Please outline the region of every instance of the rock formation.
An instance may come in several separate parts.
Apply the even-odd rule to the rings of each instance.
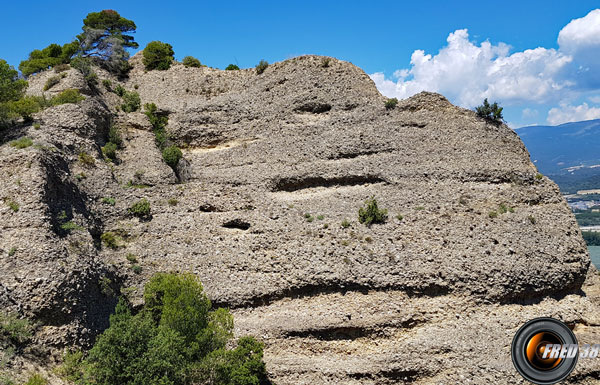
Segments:
[[[82,102],[49,108],[36,116],[40,129],[26,124],[2,133],[0,197],[19,203],[16,212],[4,204],[0,209],[0,305],[40,322],[34,341],[40,352],[29,352],[22,360],[49,367],[65,346],[87,346],[106,325],[119,291],[138,304],[147,278],[155,271],[191,271],[199,276],[214,303],[233,309],[237,335],[253,334],[266,344],[265,359],[272,382],[278,384],[381,384],[524,383],[510,363],[510,344],[514,333],[527,319],[551,315],[572,325],[581,343],[600,343],[600,283],[575,220],[554,183],[537,173],[522,142],[508,126],[486,123],[473,112],[453,106],[441,94],[423,93],[402,101],[393,109],[385,109],[385,99],[362,69],[332,58],[326,67],[320,57],[304,56],[271,65],[259,76],[253,69],[234,71],[185,67],[179,63],[166,71],[144,71],[139,54],[130,59],[134,67],[123,87],[139,93],[142,103],[155,103],[168,120],[167,133],[185,154],[175,172],[163,162],[146,115],[117,111],[122,99],[101,85],[91,90],[75,69],[45,94],[49,96],[67,88],[77,88],[88,97]],[[388,222],[367,227],[357,222],[357,211],[370,196],[388,211]],[[114,163],[104,162],[101,151],[112,123],[119,128],[125,144]],[[569,383],[596,383],[600,377],[600,360],[581,360]],[[143,197],[151,202],[151,218],[142,220],[129,214],[128,207]],[[39,95],[52,71],[31,77],[28,93]],[[27,149],[15,149],[7,143],[26,134],[35,144]],[[108,231],[116,235],[117,249],[104,246],[100,236]],[[136,275],[125,255],[135,255],[143,271]],[[93,156],[94,164],[79,161],[81,152]],[[120,82],[98,69],[99,78]],[[65,223],[81,226],[69,230]]]

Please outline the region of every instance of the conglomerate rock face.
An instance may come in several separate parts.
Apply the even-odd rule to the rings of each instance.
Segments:
[[[582,343],[600,342],[599,284],[574,218],[554,183],[538,174],[518,136],[506,126],[489,124],[470,111],[453,106],[441,94],[421,93],[388,110],[370,78],[354,65],[333,59],[325,67],[321,57],[304,56],[271,65],[259,76],[254,70],[228,71],[174,65],[170,70],[145,72],[137,54],[129,78],[121,85],[140,94],[142,103],[155,103],[168,120],[167,132],[185,154],[176,172],[164,163],[147,118],[142,112],[119,113],[120,98],[99,85],[97,91],[88,88],[74,69],[66,72],[63,88],[79,87],[88,98],[78,104],[53,107],[36,116],[41,128],[24,125],[4,134],[4,144],[0,146],[1,198],[19,203],[19,211],[0,207],[0,304],[43,323],[35,341],[54,350],[74,344],[86,347],[105,326],[120,291],[139,304],[144,282],[156,271],[191,271],[199,276],[214,304],[233,308],[237,335],[254,334],[266,344],[265,359],[272,381],[277,384],[494,383],[522,383],[510,361],[510,343],[515,330],[526,321],[537,316],[553,316],[573,325]],[[368,227],[358,222],[357,211],[370,196],[389,212],[387,222]],[[101,151],[111,124],[119,127],[124,143],[114,163],[104,162]],[[594,383],[600,375],[599,363],[581,360],[571,383]],[[130,215],[127,208],[143,197],[151,203],[151,218],[141,220]],[[25,149],[12,148],[7,142],[27,134],[36,145]],[[31,78],[29,92],[41,95],[47,72]],[[102,233],[115,233],[119,248],[112,249],[102,244]],[[141,274],[134,273],[125,255],[134,254],[142,268]],[[80,160],[82,151],[94,157],[94,165]],[[101,80],[110,77],[98,69]]]

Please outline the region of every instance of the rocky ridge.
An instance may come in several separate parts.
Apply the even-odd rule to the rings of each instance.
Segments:
[[[101,85],[91,90],[75,69],[46,93],[41,90],[52,71],[31,77],[28,93],[51,95],[67,88],[79,88],[87,100],[46,109],[35,117],[41,128],[24,125],[5,133],[0,152],[0,197],[20,204],[17,212],[5,205],[0,208],[0,305],[41,322],[34,340],[38,348],[27,353],[22,365],[38,361],[49,367],[66,345],[87,346],[105,325],[120,291],[139,304],[143,283],[154,271],[191,271],[199,276],[214,303],[234,309],[237,334],[254,334],[266,343],[265,359],[273,384],[522,383],[509,360],[512,335],[523,322],[538,316],[553,316],[571,324],[582,343],[600,342],[599,282],[573,216],[553,182],[538,174],[518,136],[505,125],[490,125],[470,111],[453,106],[441,94],[423,93],[400,102],[395,109],[385,110],[383,97],[363,70],[333,58],[325,68],[320,57],[304,56],[271,65],[259,76],[252,70],[230,71],[174,65],[170,70],[145,72],[138,54],[131,59],[134,68],[122,86],[139,94],[143,103],[154,103],[169,120],[167,132],[185,154],[176,173],[163,162],[148,120],[142,112],[118,112],[121,99]],[[390,213],[387,223],[367,227],[357,222],[357,210],[371,195]],[[115,163],[104,162],[101,151],[112,123],[119,127],[125,143]],[[600,376],[600,363],[581,360],[570,383],[595,383]],[[141,220],[130,215],[126,209],[141,197],[151,201],[152,219]],[[21,151],[10,146],[8,142],[26,134],[36,144]],[[118,249],[103,246],[100,238],[105,231],[117,234]],[[143,273],[135,274],[125,256],[130,253],[137,257]],[[82,151],[95,158],[93,166],[78,160]],[[63,224],[73,222],[82,228],[66,231]],[[120,83],[99,69],[98,77]],[[102,198],[115,199],[114,207]]]

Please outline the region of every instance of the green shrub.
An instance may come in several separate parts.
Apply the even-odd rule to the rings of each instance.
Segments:
[[[40,111],[41,107],[37,100],[39,100],[35,97],[27,96],[16,101],[8,103],[13,114],[20,116],[24,119],[25,122],[29,122],[33,121],[33,114]]]
[[[122,111],[127,113],[137,111],[141,105],[141,101],[138,93],[134,91],[130,92],[131,91],[126,91],[123,95],[123,99],[124,103],[121,106]]]
[[[538,181],[543,179],[543,174],[539,173],[536,173],[535,177],[536,181],[537,179]]]
[[[256,68],[256,73],[260,75],[261,74],[266,70],[269,65],[268,61],[262,60],[256,65],[255,70]]]
[[[109,91],[112,91],[112,84],[111,80],[107,79],[104,79],[102,82],[103,86]]]
[[[54,106],[62,104],[71,103],[77,103],[85,99],[80,93],[78,89],[66,89],[54,97],[50,100],[50,104]]]
[[[491,122],[497,124],[503,123],[503,116],[502,114],[503,108],[498,106],[497,102],[492,103],[494,104],[489,104],[487,97],[481,106],[476,107],[476,112],[478,116]]]
[[[94,157],[93,157],[86,152],[84,151],[80,152],[80,153],[78,158],[81,163],[86,166],[90,166],[90,167],[95,165],[95,161]]]
[[[341,223],[342,228],[346,228],[350,227],[351,224],[350,223],[347,219],[344,219]]]
[[[61,47],[60,45],[54,43],[41,50],[35,50],[30,53],[28,59],[21,61],[19,68],[25,77],[32,75],[30,74],[38,73],[47,69],[53,67],[68,63],[76,53],[79,45],[77,41],[73,41],[73,42],[65,44]]]
[[[135,263],[137,262],[137,258],[134,254],[130,253],[129,252],[126,256],[126,259],[131,263]]]
[[[131,267],[132,271],[136,274],[141,274],[142,272],[142,268],[141,266],[137,264],[133,264]]]
[[[68,232],[73,231],[80,231],[85,230],[85,228],[79,225],[78,225],[72,221],[68,221],[60,225],[60,228]]]
[[[157,41],[152,41],[144,48],[143,53],[143,63],[147,71],[148,70],[165,70],[169,69],[174,59],[173,56],[174,52],[170,44]]]
[[[61,78],[61,76],[53,76],[49,78],[48,79],[43,88],[44,92],[48,90],[60,82]]]
[[[185,67],[193,67],[197,68],[202,67],[202,65],[200,61],[196,58],[191,56],[185,56],[182,62],[183,63]]]
[[[15,247],[11,247],[11,248],[8,253],[8,256],[11,257],[15,255],[17,251],[17,248]]]
[[[71,68],[69,64],[64,63],[62,64],[61,64],[54,66],[54,69],[55,73],[60,73],[68,70]]]
[[[30,138],[26,137],[22,137],[18,139],[10,142],[10,145],[15,148],[19,149],[23,149],[29,147],[33,144],[33,142]]]
[[[120,134],[120,131],[118,127],[114,125],[111,125],[109,129],[108,137],[108,141],[116,145],[118,149],[119,148],[122,148],[123,144],[122,138]]]
[[[74,69],[76,69],[83,75],[84,79],[90,88],[94,89],[98,83],[98,79],[97,75],[93,70],[91,60],[91,58],[87,57],[77,57],[72,60],[71,65]]]
[[[402,221],[403,217],[401,214],[399,214],[395,217],[400,221]]]
[[[19,318],[17,314],[13,313],[0,313],[0,339],[4,339],[15,345],[21,345],[27,342],[32,336],[34,327],[28,319],[23,318]]]
[[[149,216],[151,211],[150,205],[149,201],[145,198],[142,199],[134,203],[128,210],[132,215],[143,218]]]
[[[103,197],[102,199],[102,203],[107,204],[113,206],[117,203],[116,202],[115,198],[109,197]]]
[[[397,106],[398,102],[398,99],[396,98],[389,98],[391,99],[387,99],[385,103],[385,108],[389,110],[389,109],[393,109]]]
[[[101,240],[104,244],[106,246],[112,249],[116,249],[119,247],[116,235],[112,232],[106,232],[101,235]]]
[[[57,374],[66,380],[75,383],[81,383],[83,376],[83,372],[84,356],[81,351],[76,351],[74,352],[66,352],[63,358],[63,364],[56,369]]]
[[[119,84],[115,87],[114,91],[118,96],[122,97],[125,93],[126,91],[124,87]]]
[[[125,385],[144,384],[153,385],[220,384],[257,385],[266,381],[266,373],[263,361],[263,346],[252,337],[239,338],[236,349],[226,349],[227,344],[233,334],[233,318],[227,309],[213,309],[199,281],[192,274],[156,273],[145,286],[144,295],[145,305],[133,316],[124,299],[120,300],[110,318],[110,327],[99,336],[89,354],[84,367],[86,380],[97,385]]]
[[[238,66],[234,64],[230,64],[224,69],[228,71],[233,70],[238,70],[240,69],[239,66]]]
[[[379,209],[376,201],[374,197],[372,197],[365,202],[365,207],[361,207],[359,210],[358,215],[359,222],[364,224],[367,226],[378,223],[384,223],[387,218],[387,210],[383,209]]]
[[[47,385],[48,383],[47,379],[42,376],[41,375],[36,373],[37,374],[32,375],[25,384],[26,385]]]
[[[20,208],[19,204],[15,201],[13,199],[7,198],[9,199],[5,199],[5,201],[9,208],[14,212],[18,212]]]
[[[109,142],[104,146],[102,148],[102,152],[103,154],[106,158],[114,161],[116,158],[117,145],[111,142]]]
[[[177,166],[179,162],[183,155],[181,150],[177,147],[173,145],[173,146],[166,147],[162,152],[163,159],[167,165],[169,165],[172,169],[176,169]]]
[[[149,120],[153,128],[153,132],[155,136],[155,142],[158,148],[163,149],[167,141],[166,126],[168,122],[168,117],[163,115],[158,114],[157,106],[153,103],[148,103],[144,105],[145,113]]]
[[[39,123],[35,123],[34,125],[33,123],[33,128],[37,130],[41,128],[41,125]]]
[[[489,218],[497,218],[498,214],[496,211],[490,211],[488,214]]]

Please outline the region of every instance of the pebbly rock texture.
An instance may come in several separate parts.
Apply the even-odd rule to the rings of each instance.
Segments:
[[[388,110],[370,78],[353,64],[331,59],[327,67],[319,56],[304,56],[271,65],[259,76],[253,69],[237,71],[185,67],[177,63],[168,71],[144,71],[139,54],[130,59],[134,67],[123,87],[140,93],[142,103],[155,103],[168,120],[167,132],[185,154],[176,172],[164,163],[145,114],[119,112],[120,98],[100,85],[80,104],[52,107],[36,116],[40,129],[25,125],[4,133],[5,142],[27,134],[36,145],[19,150],[6,143],[0,147],[1,197],[21,204],[16,213],[5,204],[0,210],[0,305],[42,322],[35,341],[55,355],[62,346],[87,346],[105,325],[119,290],[139,304],[144,281],[156,271],[192,271],[200,277],[213,303],[234,309],[237,335],[254,334],[266,344],[265,359],[271,380],[276,384],[523,383],[510,362],[510,342],[519,325],[536,316],[553,316],[571,324],[582,343],[600,343],[600,286],[575,220],[555,184],[538,174],[518,136],[505,125],[491,125],[467,110],[453,106],[441,94],[421,93]],[[358,222],[357,211],[370,196],[389,212],[387,222],[366,227]],[[111,124],[118,126],[124,143],[114,163],[104,162],[101,151]],[[599,360],[581,361],[570,383],[592,383],[600,377]],[[143,197],[151,202],[151,219],[140,220],[128,214],[128,207]],[[48,73],[30,78],[30,94],[41,94]],[[143,273],[135,274],[125,256],[130,253],[137,257]],[[118,248],[110,248],[100,240],[107,231],[116,236]],[[80,74],[70,69],[67,88],[80,83]],[[82,152],[94,158],[94,163],[80,161]],[[67,221],[79,226],[65,231]],[[98,69],[101,80],[110,77]]]

